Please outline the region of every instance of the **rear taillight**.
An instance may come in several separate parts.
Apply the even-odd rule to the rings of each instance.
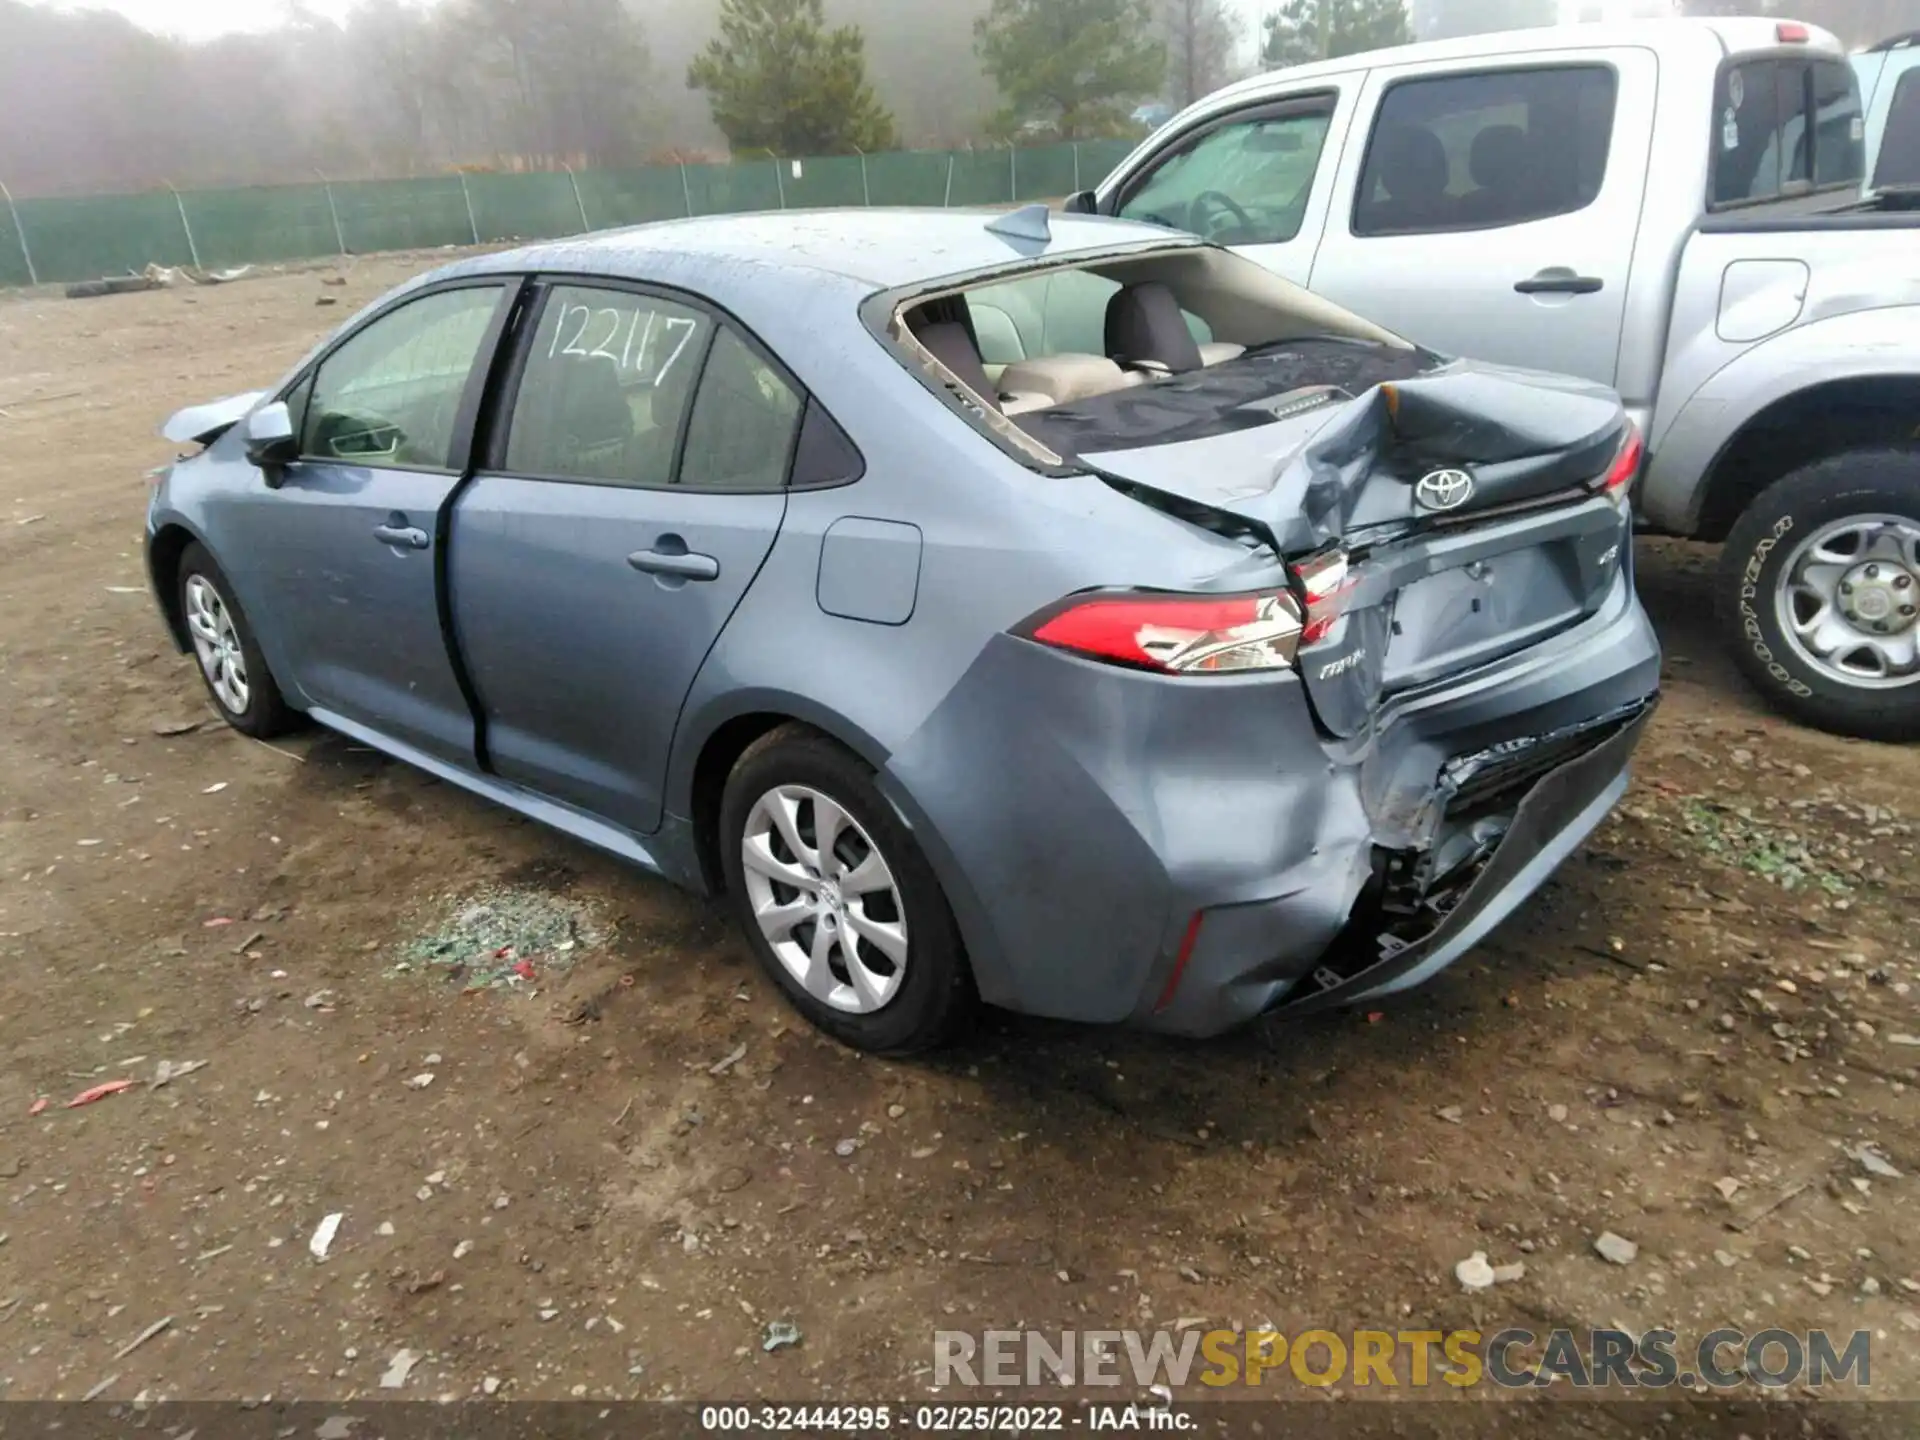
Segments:
[[[1265,591],[1221,596],[1139,593],[1089,595],[1072,599],[1037,616],[1017,631],[1034,641],[1092,659],[1169,674],[1221,674],[1289,668],[1302,638],[1303,623],[1298,603],[1290,593]]]
[[[1323,639],[1332,629],[1344,611],[1349,593],[1354,584],[1345,550],[1332,550],[1322,552],[1290,566],[1306,600],[1306,615],[1300,645],[1311,645]]]
[[[1598,488],[1618,501],[1625,501],[1638,474],[1644,455],[1644,447],[1638,427],[1629,420],[1627,431],[1613,460],[1601,480]]]

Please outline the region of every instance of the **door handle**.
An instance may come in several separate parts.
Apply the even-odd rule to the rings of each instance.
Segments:
[[[688,552],[678,537],[663,537],[656,548],[634,552],[627,557],[628,564],[636,570],[656,575],[696,581],[714,581],[720,576],[719,560],[710,555]]]
[[[1569,294],[1589,294],[1602,291],[1604,283],[1601,278],[1576,274],[1570,267],[1547,267],[1533,276],[1515,283],[1514,290],[1522,294],[1562,293]]]
[[[375,527],[373,532],[376,539],[387,545],[418,550],[428,549],[430,541],[428,535],[418,527],[384,524]]]

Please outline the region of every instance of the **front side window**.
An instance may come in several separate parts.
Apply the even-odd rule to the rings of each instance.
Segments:
[[[556,286],[547,297],[527,355],[508,423],[505,469],[516,475],[640,487],[672,484],[682,422],[715,326],[706,314],[655,296],[577,286]]]
[[[1120,216],[1185,230],[1224,245],[1279,243],[1293,239],[1300,231],[1335,103],[1330,95],[1290,104],[1284,112],[1260,114],[1221,125],[1176,145],[1119,208]]]
[[[449,467],[459,409],[502,292],[498,285],[441,291],[410,302],[377,319],[345,341],[322,362],[309,384],[304,382],[301,452],[308,459],[395,468],[442,469]]]
[[[1615,71],[1600,64],[1453,75],[1395,83],[1385,94],[1370,137],[1355,202],[1352,233],[1360,237],[1498,228],[1577,212],[1595,202],[1605,177],[1617,89]]]
[[[1715,207],[1768,200],[1821,187],[1858,185],[1864,176],[1864,127],[1856,75],[1844,62],[1794,59],[1757,59],[1725,67],[1716,83],[1711,204]]]

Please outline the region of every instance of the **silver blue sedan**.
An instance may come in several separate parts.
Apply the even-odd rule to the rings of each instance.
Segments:
[[[1034,211],[1003,215],[869,211],[719,218],[667,224],[464,260],[417,279],[360,313],[270,389],[181,412],[165,433],[192,446],[153,493],[146,551],[159,608],[229,723],[259,737],[311,719],[696,890],[727,892],[766,971],[811,1020],[851,1045],[904,1052],[948,1038],[977,1004],[1194,1034],[1389,993],[1429,977],[1477,942],[1547,876],[1614,804],[1657,690],[1658,648],[1632,588],[1627,502],[1640,444],[1611,391],[1432,355],[1217,248],[1156,228]]]

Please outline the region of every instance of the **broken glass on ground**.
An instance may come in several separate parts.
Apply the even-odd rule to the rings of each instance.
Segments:
[[[444,905],[428,928],[402,943],[391,974],[435,974],[470,991],[526,988],[569,971],[585,951],[598,947],[605,938],[589,906],[537,890],[502,887],[464,893]]]

